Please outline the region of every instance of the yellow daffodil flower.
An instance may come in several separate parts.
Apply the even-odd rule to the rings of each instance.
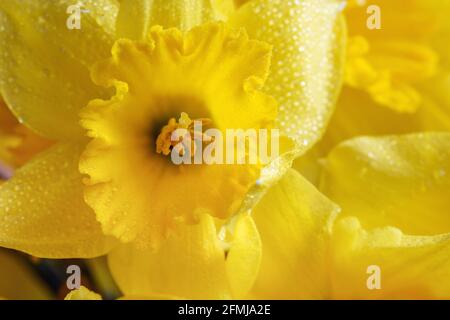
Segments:
[[[344,12],[349,36],[345,69],[344,86],[335,110],[323,139],[310,152],[295,163],[295,167],[312,182],[317,185],[321,171],[318,159],[326,156],[330,150],[342,141],[361,135],[403,134],[426,131],[450,131],[450,51],[447,44],[450,40],[450,25],[448,19],[450,12],[449,2],[436,0],[410,0],[406,6],[403,0],[352,0],[347,2],[347,7]],[[369,28],[368,24],[374,16],[379,19],[380,29]]]
[[[260,0],[236,8],[220,1],[131,1],[87,0],[79,31],[66,28],[66,10],[74,1],[43,2],[27,1],[12,0],[0,3],[0,40],[4,53],[0,58],[0,79],[0,92],[17,117],[39,133],[57,141],[56,145],[32,159],[0,188],[0,244],[38,256],[54,258],[91,257],[108,253],[111,272],[126,296],[166,295],[190,298],[233,298],[246,297],[258,275],[261,258],[261,242],[266,238],[258,229],[268,228],[265,214],[250,216],[248,212],[280,174],[286,171],[293,158],[306,152],[321,136],[331,115],[340,86],[345,34],[340,15],[341,1],[328,0],[292,2]],[[187,119],[206,119],[222,130],[229,128],[279,128],[282,136],[293,141],[286,154],[265,169],[258,165],[210,165],[176,167],[165,155],[167,129],[185,126]],[[295,172],[288,171],[289,191],[299,209],[305,208],[305,218],[283,204],[283,191],[279,202],[271,202],[283,214],[291,214],[326,236],[330,230],[324,226],[337,209]],[[317,241],[325,251],[322,238],[304,233],[290,239]],[[309,205],[320,209],[321,218],[317,221],[309,216]],[[323,251],[317,255],[317,265],[322,266]],[[225,16],[227,23],[209,22]]]
[[[94,30],[82,45],[73,46],[71,40],[81,41],[80,36],[60,29],[51,39],[70,53],[65,61],[50,64],[43,77],[49,82],[34,83],[5,61],[0,66],[3,76],[16,76],[23,86],[48,93],[55,100],[45,101],[31,89],[20,93],[3,81],[1,89],[14,111],[35,129],[61,142],[17,171],[16,176],[0,189],[0,199],[18,199],[0,208],[0,243],[47,257],[87,257],[108,253],[109,266],[126,299],[261,298],[293,299],[450,298],[448,214],[450,182],[450,134],[441,132],[355,138],[336,145],[323,161],[323,171],[312,170],[319,190],[296,171],[285,168],[292,158],[307,151],[322,136],[336,93],[331,87],[334,80],[338,88],[339,74],[335,69],[341,59],[342,27],[338,18],[339,1],[145,1],[121,1],[118,12],[114,2],[103,1],[111,15],[97,15],[101,10],[91,1],[85,25]],[[424,87],[436,81],[433,107],[425,110],[431,116],[446,100],[439,90],[445,86],[439,71],[445,70],[446,48],[430,37],[447,32],[432,15],[440,32],[423,30],[424,40],[406,35],[417,21],[390,38],[388,31],[375,42],[369,35],[357,35],[348,42],[346,89],[361,93],[380,110],[416,118],[432,96]],[[263,127],[272,123],[296,143],[273,170],[286,173],[269,188],[258,188],[256,194],[249,188],[260,175],[261,167],[211,168],[207,173],[174,171],[163,155],[170,145],[164,138],[169,129],[189,126],[189,116],[211,120],[223,129],[230,126]],[[59,6],[31,4],[31,11],[16,13],[13,4],[1,4],[0,17],[8,28],[23,28],[25,22],[45,11],[40,27],[48,32],[47,18],[54,23],[62,20]],[[46,65],[52,57],[41,36],[4,39],[14,51],[29,46],[40,49],[37,64]],[[434,2],[414,1],[404,16],[430,22],[428,13],[438,13]],[[99,295],[83,287],[70,293],[65,299],[102,299]],[[370,266],[381,269],[381,288],[371,288],[367,280]],[[236,210],[246,193],[257,199],[243,208],[251,208],[251,215]],[[58,118],[47,118],[22,102],[31,100]],[[413,126],[404,131],[440,129],[430,120],[430,127]],[[346,13],[351,34],[351,15],[362,8],[349,6]],[[71,85],[51,94],[60,79],[64,79]],[[226,108],[235,101],[253,113]],[[397,2],[378,1],[395,13]],[[315,159],[321,151],[316,147],[305,157]],[[183,206],[179,199],[187,196],[195,203]],[[90,57],[76,56],[96,46]],[[95,83],[105,88],[95,87],[89,82],[88,68]],[[226,20],[226,24],[204,22],[220,18]],[[117,90],[113,98],[108,95],[111,85]],[[313,31],[299,31],[302,22]],[[236,32],[228,26],[245,28],[246,32]],[[73,70],[75,79],[60,71]],[[66,124],[61,130],[56,124],[58,120]],[[279,104],[276,117],[273,97]],[[151,107],[163,105],[163,113]],[[83,128],[89,133],[87,141],[82,134]],[[34,73],[29,79],[40,79]],[[84,102],[75,107],[73,101]],[[394,21],[387,15],[386,23]],[[147,193],[147,183],[153,188]]]
[[[347,54],[345,85],[321,147],[323,155],[341,141],[360,135],[401,134],[422,131],[450,131],[450,50],[447,44],[450,42],[450,25],[448,17],[450,13],[450,2],[435,0],[416,0],[405,2],[401,0],[376,0],[374,1],[351,1],[345,11],[349,36]],[[369,6],[378,6],[380,14],[380,29],[369,29],[366,25],[371,13],[366,11]]]

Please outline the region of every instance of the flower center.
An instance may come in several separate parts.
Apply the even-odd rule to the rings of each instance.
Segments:
[[[203,129],[212,123],[211,119],[207,118],[201,118],[192,120],[187,113],[183,112],[177,122],[176,118],[171,118],[165,126],[161,130],[156,140],[156,151],[158,154],[162,154],[166,156],[170,154],[174,148],[179,155],[183,156],[186,152],[190,152],[191,157],[194,157],[196,150],[196,141],[200,141],[202,143],[209,143],[213,141],[213,138],[204,133]],[[177,131],[179,129],[183,129],[181,130]]]

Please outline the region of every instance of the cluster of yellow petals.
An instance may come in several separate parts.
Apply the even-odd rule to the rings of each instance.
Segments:
[[[365,1],[348,1],[345,9],[341,0],[119,0],[87,0],[82,33],[55,27],[65,25],[67,0],[55,2],[28,2],[24,11],[20,0],[0,1],[0,43],[5,54],[0,54],[0,92],[15,116],[45,138],[25,131],[2,103],[0,107],[0,161],[16,169],[13,177],[0,186],[0,245],[45,258],[90,258],[106,254],[111,273],[126,299],[228,299],[232,298],[309,299],[450,298],[450,93],[449,5],[437,0],[412,0],[407,7],[402,0],[375,0],[382,13],[382,30],[367,30]],[[192,166],[180,170],[166,157],[175,146],[169,137],[177,128],[191,129],[193,118],[220,128],[278,128],[289,143],[278,160],[268,166]],[[14,276],[29,279],[21,283],[33,296],[48,297],[48,291],[34,289],[42,284],[17,265],[8,252],[0,251],[0,268],[15,269]],[[382,270],[382,290],[368,290],[366,269],[373,264]],[[67,300],[102,298],[84,287],[69,293]],[[0,276],[0,296],[15,298],[17,292]]]

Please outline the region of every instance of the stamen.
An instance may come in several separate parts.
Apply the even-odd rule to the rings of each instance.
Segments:
[[[211,119],[206,118],[202,118],[191,120],[187,113],[183,112],[182,113],[177,123],[176,118],[171,118],[168,122],[162,129],[156,140],[156,150],[158,154],[169,155],[172,151],[174,147],[181,157],[186,153],[186,145],[191,144],[191,148],[192,152],[191,157],[194,157],[196,149],[196,141],[208,142],[209,143],[213,141],[213,137],[208,136],[203,132],[195,130],[195,123],[201,122],[202,128],[209,126],[212,122]],[[172,141],[172,133],[178,129],[186,129],[189,133],[186,137],[181,137],[181,141]],[[183,141],[186,143],[178,144]]]

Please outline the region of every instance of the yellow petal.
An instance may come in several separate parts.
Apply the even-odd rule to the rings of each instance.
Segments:
[[[346,72],[346,85],[367,91],[371,96],[373,100],[382,106],[388,107],[399,113],[414,113],[420,106],[423,98],[414,86],[415,83],[428,79],[436,73],[438,57],[428,46],[400,39],[368,42],[365,38],[357,36],[349,39]]]
[[[450,131],[450,73],[441,72],[435,77],[417,87],[421,93],[422,106],[413,114],[398,113],[391,108],[384,108],[374,101],[370,95],[363,91],[345,87],[340,97],[334,114],[333,115],[324,137],[319,144],[320,154],[325,155],[335,146],[339,143],[357,136],[369,135],[401,134],[425,131]]]
[[[113,40],[113,23],[117,8],[112,0],[91,0],[83,1],[85,9],[90,11],[81,13],[81,30],[69,30],[66,23],[70,16],[66,12],[74,2],[69,0],[55,1],[10,0],[0,2],[0,27],[3,31],[0,35],[0,44],[2,51],[0,58],[0,89],[4,99],[18,117],[35,130],[54,139],[70,138],[75,139],[82,135],[82,130],[78,124],[78,112],[92,97],[103,97],[105,91],[94,86],[90,81],[89,68],[93,62],[108,56]]]
[[[450,10],[450,3],[437,0],[428,1],[424,0],[421,0],[422,4],[428,8],[426,9],[433,12],[435,16],[434,18],[437,22],[438,27],[433,34],[432,40],[433,48],[439,55],[441,65],[448,71],[450,70],[450,49],[447,44],[450,38],[450,22],[448,17]]]
[[[149,28],[149,19],[152,2],[151,0],[119,0],[119,10],[117,18],[116,27],[117,38],[126,38],[138,40],[145,39],[147,33]]]
[[[225,255],[217,237],[216,230],[213,219],[208,216],[203,216],[197,225],[189,226],[180,226],[161,246],[158,251],[142,250],[131,244],[124,244],[113,250],[108,256],[110,268],[114,278],[125,295],[144,296],[151,294],[178,296],[190,299],[221,299],[230,298],[230,292],[226,276]]]
[[[341,144],[332,151],[327,159],[322,178],[321,189],[325,194],[342,207],[344,215],[358,217],[364,227],[372,228],[390,225],[396,227],[409,234],[428,235],[450,232],[450,217],[448,213],[450,209],[450,133],[424,133],[399,136],[390,136],[377,138],[363,137],[347,141]]]
[[[98,256],[106,253],[113,243],[111,239],[103,235],[100,225],[96,220],[94,212],[84,203],[82,190],[81,175],[78,171],[78,161],[82,147],[75,145],[56,145],[38,156],[16,172],[13,178],[4,183],[0,188],[0,246],[17,249],[38,257],[57,258],[77,258]]]
[[[316,145],[305,154],[295,160],[292,167],[298,171],[305,178],[309,181],[315,186],[318,187],[319,185],[322,168],[321,163],[323,161],[321,153],[321,149]]]
[[[43,300],[52,298],[50,290],[42,280],[33,271],[28,264],[26,258],[11,251],[0,249],[0,296],[12,300],[18,299],[22,300],[35,299]]]
[[[111,252],[108,256],[110,268],[114,278],[126,296],[161,296],[181,297],[189,299],[224,299],[234,297],[242,297],[251,286],[259,266],[261,249],[258,235],[253,222],[249,216],[243,215],[237,220],[233,236],[229,243],[231,247],[226,255],[222,244],[219,240],[214,221],[210,216],[202,215],[198,224],[191,225],[181,225],[155,252],[138,248],[132,244],[122,245]]]
[[[242,5],[230,19],[230,25],[238,27],[245,27],[251,38],[265,41],[273,45],[273,56],[271,74],[265,86],[266,92],[275,97],[280,104],[277,122],[283,133],[295,139],[297,143],[298,153],[303,153],[321,137],[332,113],[337,96],[340,89],[344,55],[345,37],[343,22],[340,16],[340,11],[343,7],[341,1],[327,0],[287,1],[281,0],[255,0]]]
[[[450,233],[436,236],[417,236],[405,235],[398,228],[387,227],[366,231],[360,224],[357,218],[347,217],[338,222],[333,231],[332,246],[333,257],[332,262],[332,280],[333,286],[332,297],[338,299],[450,299],[450,267],[448,258],[450,254]],[[375,288],[378,283],[380,289]],[[375,278],[379,275],[379,281]]]
[[[67,295],[64,300],[102,300],[102,297],[98,294],[90,290],[83,286],[82,285],[79,289],[73,290],[67,294]]]
[[[252,292],[253,296],[262,299],[311,299],[326,298],[329,294],[330,285],[328,277],[328,264],[327,259],[329,238],[332,224],[339,210],[340,209],[320,193],[296,171],[290,170],[267,194],[254,210],[254,219],[261,237],[263,252],[263,256],[260,271],[255,285]]]
[[[424,83],[420,87],[423,93],[423,107],[418,112],[416,117],[418,120],[418,127],[415,131],[428,130],[433,130],[450,131],[450,71],[440,73],[435,77]]]
[[[226,20],[230,15],[234,13],[234,11],[238,8],[239,4],[236,1],[238,0],[210,0],[213,8],[214,9],[217,16],[220,20]]]
[[[236,299],[242,299],[251,289],[257,276],[260,264],[262,252],[260,236],[253,220],[249,215],[243,214],[238,217],[231,242],[230,241],[231,250],[229,250],[226,260],[226,269],[233,297]]]
[[[174,27],[179,29],[185,31],[209,21],[215,20],[219,15],[211,0],[120,0],[120,8],[117,21],[117,34],[119,38],[127,38],[137,40],[144,40],[151,27],[156,25],[160,25],[166,28]]]
[[[336,110],[332,117],[324,137],[319,143],[320,155],[327,155],[329,151],[341,142],[354,137],[362,135],[401,134],[415,131],[414,128],[418,128],[422,129],[418,123],[419,119],[413,114],[401,114],[391,109],[380,107],[366,92],[348,87],[344,87],[337,104]]]

